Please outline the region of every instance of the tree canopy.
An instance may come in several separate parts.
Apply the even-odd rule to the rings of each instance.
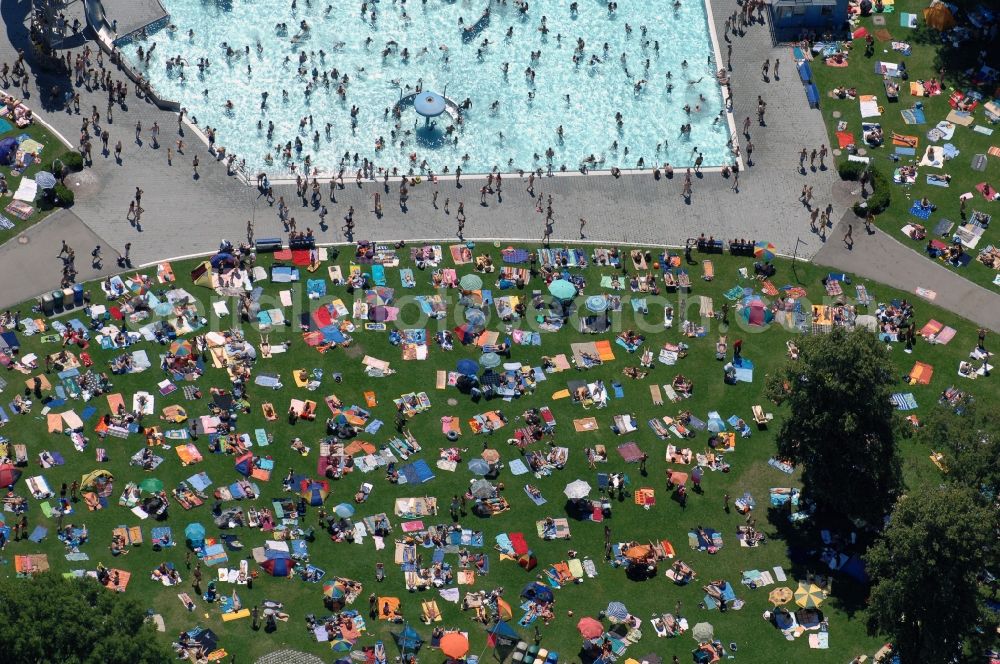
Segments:
[[[884,345],[869,331],[861,329],[850,331],[837,328],[831,334],[808,337],[802,341],[798,360],[790,360],[777,372],[768,376],[767,394],[777,402],[788,402],[791,414],[781,422],[777,437],[779,454],[803,467],[803,484],[806,495],[815,501],[821,510],[877,525],[888,512],[902,488],[902,477],[896,442],[898,419],[890,400],[895,370]]]
[[[108,590],[91,579],[65,579],[54,573],[46,573],[30,579],[0,579],[0,656],[4,661],[77,664],[158,664],[173,658],[168,649],[160,643],[151,624],[145,622],[145,611],[136,600]]]
[[[1000,494],[1000,414],[977,406],[974,401],[964,400],[955,407],[940,407],[932,409],[924,418],[916,434],[916,439],[944,456],[944,465],[948,469],[947,478],[964,485],[978,493],[986,500],[996,499]]]
[[[889,525],[865,556],[869,576],[874,579],[867,616],[869,632],[890,636],[903,664],[922,662],[950,662],[968,640],[980,634],[989,635],[991,627],[981,631],[984,619],[995,619],[995,614],[987,614],[976,577],[997,561],[996,512],[980,501],[974,491],[952,484],[902,497],[893,511]]]

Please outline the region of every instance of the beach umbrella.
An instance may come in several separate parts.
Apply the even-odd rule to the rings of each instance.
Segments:
[[[80,485],[82,489],[86,489],[99,484],[103,484],[111,481],[113,477],[109,471],[101,469],[99,469],[82,476]],[[6,486],[1,481],[0,486]]]
[[[16,467],[12,464],[9,463],[0,465],[0,487],[8,487],[14,485],[23,473]]]
[[[339,503],[334,509],[334,513],[339,517],[344,518],[348,518],[352,516],[355,512],[354,506],[348,503]]]
[[[352,644],[348,641],[344,639],[338,639],[331,642],[331,647],[334,652],[348,652],[352,650]]]
[[[454,659],[459,659],[465,656],[469,650],[469,643],[467,638],[459,632],[449,632],[442,637],[439,643],[440,649],[445,656]]]
[[[600,637],[604,631],[603,625],[598,621],[591,617],[584,617],[579,620],[577,624],[577,628],[582,637],[588,640]]]
[[[464,290],[469,291],[473,291],[481,289],[483,285],[481,277],[475,274],[466,274],[459,279],[459,286]]]
[[[310,506],[317,506],[322,505],[329,493],[329,487],[328,483],[309,480],[302,481],[302,488],[300,495],[307,500]]]
[[[468,468],[473,474],[481,476],[489,473],[490,469],[489,464],[484,460],[480,458],[474,458],[468,462]]]
[[[822,589],[813,583],[800,582],[798,587],[794,593],[795,603],[804,608],[814,608],[820,606],[825,598]]]
[[[464,313],[464,317],[467,322],[475,327],[481,327],[485,325],[486,321],[486,314],[481,310],[474,308],[467,308]]]
[[[139,488],[146,492],[153,493],[161,491],[164,485],[162,481],[156,478],[148,477],[139,484]]]
[[[777,605],[782,605],[787,603],[793,599],[793,593],[791,589],[787,587],[780,587],[770,592],[768,598],[771,603]]]
[[[488,449],[482,451],[481,456],[483,460],[490,464],[494,464],[500,461],[500,455],[498,451],[489,447]]]
[[[470,376],[475,375],[478,371],[478,367],[475,361],[467,358],[458,361],[456,368],[457,372],[463,375]]]
[[[759,241],[754,244],[754,258],[770,261],[774,259],[776,254],[776,248],[774,244],[770,242]]]
[[[678,486],[685,485],[688,480],[688,474],[686,473],[670,469],[669,472],[670,481],[671,481],[673,485]]]
[[[521,592],[521,597],[528,600],[545,603],[554,601],[554,596],[552,590],[547,586],[538,582],[531,582],[524,587]]]
[[[192,346],[190,342],[185,340],[179,340],[173,342],[170,347],[169,352],[177,356],[189,356],[192,350]]]
[[[557,279],[550,283],[548,289],[549,293],[554,297],[561,300],[569,300],[576,296],[577,291],[574,284],[564,279]]]
[[[323,585],[324,596],[334,599],[340,599],[344,597],[344,593],[341,587],[335,582],[328,582]]]
[[[51,189],[56,185],[57,181],[56,177],[52,173],[44,171],[40,171],[35,175],[34,179],[38,187],[42,189]]]
[[[590,494],[591,486],[586,481],[578,479],[568,484],[564,490],[564,494],[571,500],[576,500],[584,498]]]
[[[205,528],[199,523],[191,523],[184,529],[185,538],[191,542],[204,542]]]
[[[610,602],[605,610],[605,614],[609,617],[622,622],[628,618],[629,613],[625,605],[620,602]]]
[[[599,313],[606,311],[608,307],[608,299],[602,295],[595,295],[587,298],[585,304],[586,308],[592,312]]]
[[[479,360],[480,365],[486,368],[493,368],[499,366],[502,362],[501,358],[498,354],[490,352],[492,353],[486,353],[481,356]]]
[[[495,488],[488,480],[480,479],[473,482],[470,487],[470,492],[473,497],[481,499],[485,499],[493,497],[497,493]]]
[[[692,635],[695,640],[704,643],[711,642],[714,637],[714,627],[709,623],[703,622],[695,625],[692,631]]]

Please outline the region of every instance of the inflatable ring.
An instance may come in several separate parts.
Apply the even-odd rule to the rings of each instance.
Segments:
[[[422,180],[420,176],[413,178],[414,185],[415,184],[420,184]]]
[[[880,114],[885,112],[885,110],[884,106],[878,106],[878,110]]]

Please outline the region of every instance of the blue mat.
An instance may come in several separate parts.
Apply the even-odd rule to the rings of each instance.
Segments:
[[[948,181],[940,179],[936,179],[931,175],[926,175],[926,181],[928,185],[943,187],[949,187]]]
[[[929,208],[922,208],[919,201],[914,203],[909,212],[914,216],[922,220],[926,220],[930,217],[932,210]]]
[[[753,378],[753,364],[747,357],[741,357],[739,361],[734,363],[737,381],[742,382],[752,382]]]
[[[524,474],[530,471],[521,459],[514,459],[507,465],[512,474],[516,476]]]
[[[924,124],[926,120],[923,110],[914,108],[912,109],[905,109],[900,111],[904,121],[907,125],[920,124]]]
[[[97,409],[93,406],[86,406],[82,411],[80,416],[83,421],[87,421],[95,414]]]
[[[427,482],[435,478],[435,476],[432,470],[425,460],[422,459],[402,467],[398,470],[402,475],[406,477],[408,484],[419,484]]]
[[[32,532],[28,539],[32,542],[39,543],[46,537],[48,530],[42,526],[36,526]]]
[[[315,295],[319,297],[325,296],[327,291],[326,286],[326,282],[322,279],[311,279],[307,281],[307,293],[311,295]]]
[[[917,403],[913,394],[911,393],[896,393],[891,396],[891,401],[898,410],[905,411],[917,409]]]
[[[916,152],[915,148],[898,146],[895,148],[895,152],[897,155],[910,156],[915,156]]]
[[[14,127],[4,118],[0,118],[0,134],[3,134],[13,130]]]

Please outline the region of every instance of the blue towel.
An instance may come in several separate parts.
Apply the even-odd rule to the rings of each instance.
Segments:
[[[920,205],[919,201],[913,203],[913,205],[910,210],[910,213],[914,216],[922,220],[928,220],[932,212],[931,208],[924,208]]]
[[[943,187],[949,187],[948,181],[941,179],[937,179],[928,174],[926,180],[928,185]]]
[[[373,434],[377,433],[384,423],[380,420],[376,419],[369,423],[365,428],[365,433]]]
[[[32,532],[28,539],[33,542],[40,543],[44,538],[47,534],[47,529],[42,526],[36,526]]]

